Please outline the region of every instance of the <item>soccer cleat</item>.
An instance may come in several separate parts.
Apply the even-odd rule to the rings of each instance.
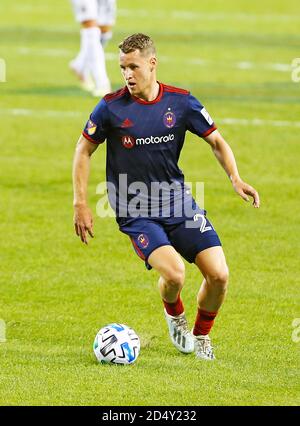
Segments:
[[[79,80],[81,89],[86,91],[91,92],[94,90],[95,86],[90,74],[89,74],[86,76],[79,71],[76,67],[75,61],[74,60],[69,63],[70,70],[73,71]]]
[[[83,80],[80,81],[80,85],[81,89],[88,92],[92,92],[94,89],[94,83],[90,75]]]
[[[207,335],[193,335],[196,356],[198,358],[211,361],[215,359],[215,357],[213,351],[213,347],[211,346],[211,342],[209,336]],[[192,334],[193,334],[193,330],[192,329]]]
[[[164,309],[166,321],[168,325],[170,337],[172,342],[177,349],[181,352],[186,353],[192,353],[194,350],[194,341],[193,337],[188,329],[188,324],[184,312],[178,316],[170,316]]]

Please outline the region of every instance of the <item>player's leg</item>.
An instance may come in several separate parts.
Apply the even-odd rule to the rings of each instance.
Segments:
[[[198,253],[195,260],[195,263],[204,277],[204,279],[198,294],[197,299],[198,308],[208,312],[217,312],[223,303],[226,294],[228,283],[228,268],[223,250],[221,246],[214,247],[211,247]]]
[[[75,59],[70,62],[70,67],[72,71],[76,74],[80,81],[81,88],[91,93],[94,89],[95,85],[94,81],[91,76],[90,55],[90,44],[94,34],[94,28],[98,28],[95,20],[88,20],[81,23],[80,38],[80,50],[78,54]]]
[[[184,284],[185,276],[185,266],[180,256],[172,246],[168,245],[166,246],[162,246],[153,251],[148,258],[148,262],[160,275],[158,283],[160,293],[165,309],[165,315],[169,330],[171,341],[178,350],[184,353],[190,353],[194,351],[194,340],[189,330],[184,310],[184,306],[180,294]]]
[[[103,47],[104,48],[112,37],[112,29],[115,24],[116,16],[116,0],[98,0],[98,24],[100,28],[101,32],[101,36],[100,40]]]
[[[88,40],[89,56],[88,58],[89,70],[95,84],[95,88],[92,92],[93,96],[98,97],[102,97],[111,92],[111,87],[109,79],[107,74],[105,58],[104,51],[102,45],[100,41],[101,32],[97,24],[91,28],[89,28],[89,36]]]
[[[227,284],[228,274],[228,270],[220,241],[216,232],[206,216],[206,212],[202,210],[195,205],[196,209],[194,216],[171,230],[168,235],[172,244],[179,253],[188,261],[196,264],[202,273],[205,279],[200,289],[198,296],[198,308],[196,320],[193,329],[193,333],[195,340],[195,345],[196,355],[201,358],[208,359],[213,359],[214,357],[208,334],[213,324],[214,319],[224,298]],[[201,348],[205,348],[205,353],[201,353]]]
[[[70,64],[71,69],[75,72],[82,82],[82,87],[87,90],[92,91],[95,96],[103,96],[111,90],[106,71],[104,53],[100,40],[101,33],[97,21],[98,15],[97,0],[72,0],[73,3],[76,20],[81,23],[81,29],[80,33],[81,39],[81,46],[79,54],[77,56]],[[88,81],[88,77],[90,74],[93,80],[93,86]]]
[[[172,246],[162,246],[153,251],[148,258],[148,263],[160,274],[159,283],[159,289],[162,300],[170,305],[174,305],[180,297],[180,293],[184,285],[185,273],[185,269],[184,264],[180,256]]]
[[[88,91],[92,91],[94,87],[94,84],[90,77],[89,66],[88,62],[89,58],[89,28],[97,27],[97,23],[95,19],[95,14],[97,13],[97,9],[95,9],[95,3],[87,0],[72,0],[73,9],[76,21],[81,24],[80,35],[80,48],[79,52],[75,58],[69,64],[70,68],[76,75],[79,79],[83,89]]]
[[[165,315],[167,322],[171,339],[176,348],[183,352],[192,352],[194,348],[194,342],[186,321],[183,304],[179,295],[184,283],[184,265],[181,258],[171,245],[164,228],[158,223],[148,219],[139,218],[126,224],[120,226],[120,230],[129,236],[135,251],[144,262],[148,269],[154,268],[160,274],[159,283],[159,289],[165,309]]]
[[[103,48],[105,48],[108,43],[111,39],[113,34],[112,29],[113,27],[109,25],[99,25],[101,33],[100,41],[102,45]]]
[[[111,92],[111,84],[107,74],[106,65],[106,61],[104,51],[105,46],[112,36],[112,27],[115,22],[116,4],[115,0],[94,0],[97,5],[97,25],[98,29],[96,41],[96,34],[93,40],[93,50],[91,51],[95,53],[90,58],[93,67],[91,72],[95,83],[95,88],[92,93],[95,97],[101,97],[110,92]]]
[[[208,359],[214,359],[214,355],[209,336],[209,334],[212,328],[216,317],[225,297],[228,284],[228,269],[223,250],[221,246],[217,246],[208,248],[198,253],[195,260],[195,263],[201,272],[204,278],[197,297],[197,313],[193,330],[193,334],[195,337],[195,344],[196,354],[199,358]]]

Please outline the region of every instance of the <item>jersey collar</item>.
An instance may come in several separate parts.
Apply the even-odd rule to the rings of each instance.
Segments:
[[[159,87],[159,92],[157,98],[152,101],[147,101],[136,97],[132,95],[131,96],[135,102],[146,105],[149,105],[157,103],[161,100],[163,93],[163,84],[159,82],[158,81]]]

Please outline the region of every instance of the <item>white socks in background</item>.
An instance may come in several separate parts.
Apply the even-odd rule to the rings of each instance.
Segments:
[[[103,48],[105,48],[108,42],[112,37],[113,34],[112,31],[109,31],[105,32],[101,32],[101,35],[100,40]]]
[[[91,82],[88,82],[89,76],[91,76],[94,84],[93,93],[96,96],[102,96],[111,91],[110,84],[106,70],[105,59],[103,47],[100,41],[101,35],[101,30],[97,27],[92,27],[88,28],[82,28],[80,32],[81,37],[80,50],[77,56],[70,64],[71,69],[76,73],[84,85],[86,84],[86,90],[92,90]]]

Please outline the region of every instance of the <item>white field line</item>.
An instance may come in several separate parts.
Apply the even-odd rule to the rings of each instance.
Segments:
[[[282,127],[295,127],[300,128],[300,121],[295,121],[273,120],[266,120],[254,118],[254,119],[229,118],[228,118],[224,118],[222,119],[216,120],[217,125],[219,123],[226,125],[234,125],[257,126],[261,126]]]
[[[40,110],[28,109],[16,108],[6,109],[2,108],[1,110],[0,108],[0,115],[7,115],[25,117],[33,117],[37,119],[47,117],[52,118],[50,117],[57,118],[64,118],[68,117],[73,118],[79,117],[83,117],[86,115],[82,112],[76,111],[70,111],[48,110]]]
[[[207,12],[184,10],[165,10],[159,9],[154,7],[151,9],[132,9],[118,8],[117,12],[117,16],[124,17],[145,18],[149,18],[157,20],[175,19],[184,21],[197,20],[205,21],[210,20],[215,21],[234,20],[241,20],[263,22],[285,22],[300,21],[300,17],[296,14],[286,14],[264,13],[260,14],[236,12]],[[51,2],[46,3],[37,4],[18,4],[14,5],[14,9],[16,12],[29,14],[33,12],[38,13],[52,13]],[[70,16],[73,16],[72,8],[70,4]]]
[[[72,54],[72,51],[69,49],[55,49],[47,48],[39,49],[24,47],[19,47],[21,48],[17,48],[17,52],[21,55],[25,55],[46,56],[52,56],[54,57],[59,56],[66,57]]]
[[[242,20],[259,22],[263,22],[280,21],[278,22],[300,21],[300,15],[265,14],[239,13],[207,12],[203,12],[180,10],[165,11],[156,9],[157,10],[137,9],[118,9],[118,15],[124,17],[128,17],[149,18],[157,20],[160,19],[164,20],[168,19],[187,20],[201,20],[205,21],[210,20],[214,21],[235,20]]]
[[[292,72],[292,65],[285,63],[258,63],[247,61],[243,61],[241,62],[234,62],[230,64],[231,67],[243,70],[260,69],[271,70],[281,72]],[[16,52],[21,55],[25,55],[59,57],[71,57],[74,51],[70,49],[50,49],[52,48],[40,49],[23,47],[19,47]],[[188,66],[214,66],[220,63],[219,62],[213,61],[203,60],[200,58],[189,58],[184,61]],[[182,61],[180,58],[176,58],[167,56],[159,55],[159,61],[163,63],[181,63]],[[118,54],[110,53],[106,53],[106,59],[109,61],[118,61]]]
[[[7,109],[2,108],[0,111],[0,116],[4,115],[20,117],[34,117],[34,119],[42,118],[46,117],[51,118],[59,118],[64,119],[68,117],[71,118],[88,119],[88,113],[77,111],[44,110],[26,109],[15,108]],[[269,120],[260,119],[256,118],[252,119],[234,118],[220,118],[215,120],[217,124],[231,125],[254,126],[288,127],[300,128],[300,121]]]

